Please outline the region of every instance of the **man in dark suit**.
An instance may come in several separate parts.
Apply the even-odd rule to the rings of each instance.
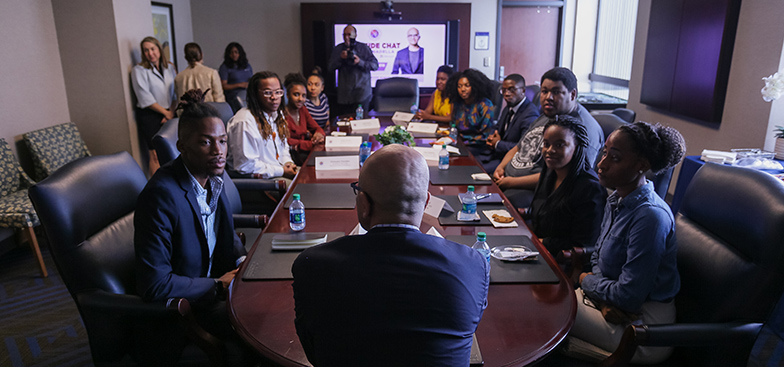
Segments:
[[[419,227],[428,198],[429,171],[425,159],[413,149],[400,145],[389,145],[375,152],[365,163],[355,185],[357,214],[361,225],[369,230],[365,235],[349,236],[302,251],[292,266],[297,333],[310,362],[315,366],[468,366],[472,337],[486,306],[489,280],[489,263],[478,253],[469,247],[419,232]]]
[[[490,154],[479,158],[485,170],[489,173],[494,172],[496,168],[508,151],[515,147],[523,135],[540,114],[537,106],[525,97],[525,79],[519,74],[511,74],[504,79],[500,90],[506,103],[506,107],[502,111],[494,132],[487,138],[487,144],[490,149]]]
[[[234,332],[229,321],[225,303],[226,290],[236,273],[238,265],[245,259],[245,250],[234,230],[230,204],[223,190],[222,174],[224,170],[227,138],[223,123],[215,109],[203,103],[190,103],[180,117],[177,147],[182,155],[158,170],[142,191],[138,199],[134,218],[137,286],[139,294],[147,301],[163,300],[174,297],[186,298],[191,302],[197,321],[206,330],[224,341],[242,343]]]
[[[407,32],[407,38],[409,45],[405,48],[398,51],[394,60],[392,74],[423,74],[424,54],[424,49],[417,43],[420,39],[420,35],[417,28],[410,28]]]

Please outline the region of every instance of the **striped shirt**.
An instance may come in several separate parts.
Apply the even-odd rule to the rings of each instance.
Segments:
[[[316,121],[319,126],[323,128],[328,124],[330,115],[329,112],[329,105],[328,100],[325,94],[321,93],[319,96],[319,104],[317,107],[308,97],[305,101],[305,105],[312,118]]]

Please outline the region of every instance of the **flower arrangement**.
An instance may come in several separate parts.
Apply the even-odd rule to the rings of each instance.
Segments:
[[[392,126],[386,127],[383,133],[375,135],[376,140],[383,145],[394,144],[401,144],[408,143],[409,146],[414,146],[416,145],[414,141],[413,136],[401,126],[396,125]]]
[[[766,102],[771,102],[781,97],[784,92],[784,74],[779,74],[781,73],[777,72],[767,77],[763,77],[762,79],[765,83],[765,87],[763,87],[761,91],[762,97]]]

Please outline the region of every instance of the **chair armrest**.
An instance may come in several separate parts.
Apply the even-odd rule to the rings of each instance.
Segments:
[[[244,214],[233,214],[234,228],[265,228],[267,224],[268,220],[268,215]]]
[[[223,343],[218,339],[203,329],[197,322],[191,310],[190,304],[185,298],[172,298],[165,301],[144,302],[140,296],[125,294],[115,294],[100,290],[91,290],[75,294],[81,314],[86,324],[97,324],[106,329],[103,331],[111,333],[112,324],[118,322],[125,324],[139,322],[144,323],[155,322],[155,320],[176,320],[179,324],[187,337],[207,354],[213,365],[223,365],[225,360]]]
[[[625,330],[618,348],[614,351],[612,355],[598,365],[603,367],[612,366],[626,366],[634,355],[638,346],[713,346],[747,344],[751,347],[764,324],[758,323],[732,322],[730,323],[681,324],[644,325],[629,325]]]
[[[239,191],[247,190],[268,191],[276,191],[282,194],[286,192],[286,182],[282,180],[256,179],[252,178],[233,178],[232,180],[235,185]]]

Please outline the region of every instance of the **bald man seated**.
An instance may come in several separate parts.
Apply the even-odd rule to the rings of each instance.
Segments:
[[[360,225],[370,230],[365,235],[347,236],[303,251],[293,264],[296,329],[309,361],[315,366],[468,366],[473,334],[486,306],[489,281],[489,265],[483,257],[469,247],[420,232],[419,227],[428,198],[429,171],[425,159],[413,149],[400,145],[388,145],[373,153],[365,163],[355,187],[357,213]]]

